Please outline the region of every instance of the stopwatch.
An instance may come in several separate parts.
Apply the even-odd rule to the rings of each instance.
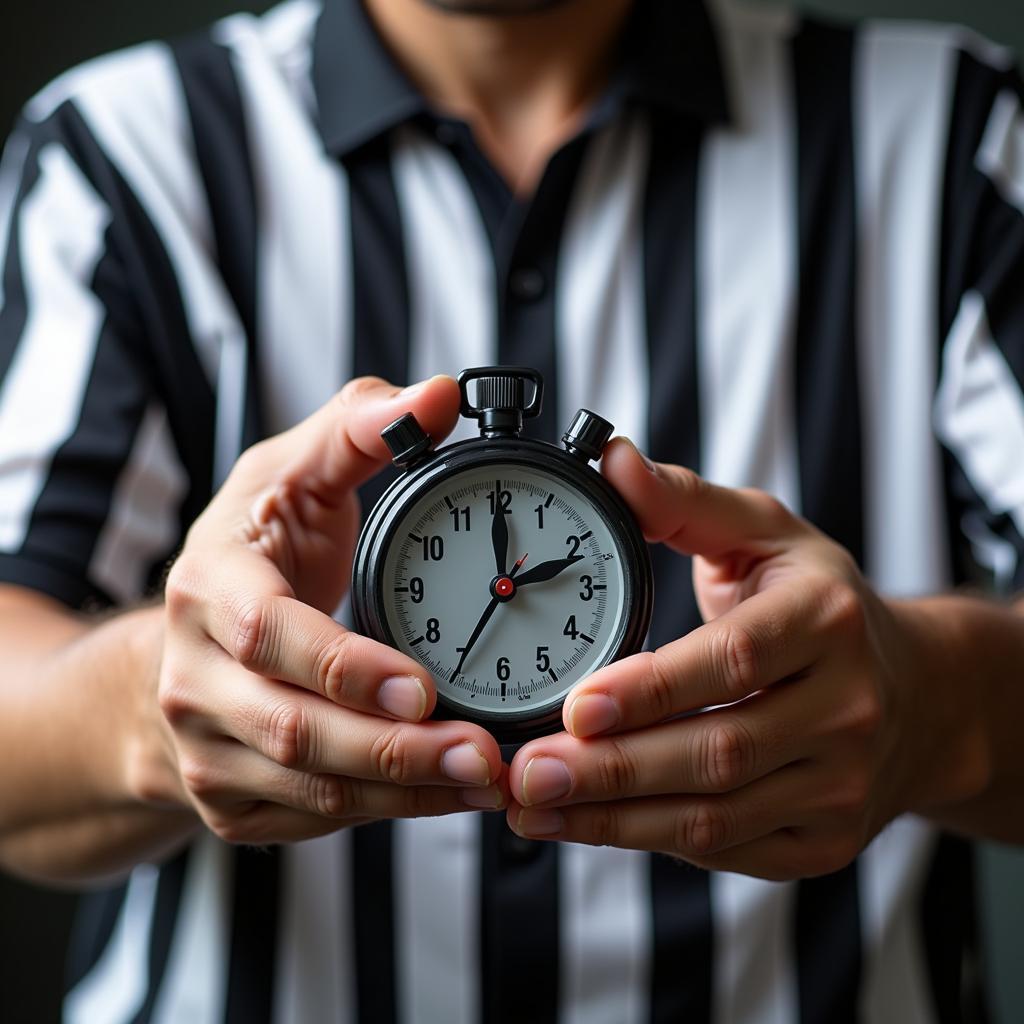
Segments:
[[[579,410],[558,445],[522,437],[523,420],[540,414],[544,383],[538,371],[523,367],[477,367],[460,373],[461,415],[478,421],[480,436],[437,449],[410,412],[386,427],[381,434],[402,473],[370,512],[359,537],[353,562],[352,603],[356,629],[409,655],[431,672],[438,694],[436,716],[466,720],[482,725],[501,743],[515,743],[559,729],[564,698],[577,682],[605,665],[641,649],[649,627],[653,600],[653,580],[648,550],[638,526],[620,496],[590,463],[598,460],[613,431],[612,424],[587,409]]]

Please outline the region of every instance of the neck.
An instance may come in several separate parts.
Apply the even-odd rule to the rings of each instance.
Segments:
[[[584,114],[606,83],[614,57],[616,40],[633,0],[571,0],[534,12],[505,15],[459,13],[456,6],[445,10],[420,0],[363,0],[369,14],[400,64],[437,109],[470,123],[480,145],[518,193],[530,191],[552,152],[575,133]]]

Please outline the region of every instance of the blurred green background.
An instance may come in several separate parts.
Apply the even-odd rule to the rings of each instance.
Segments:
[[[152,37],[177,34],[199,26],[235,9],[264,9],[270,4],[217,0],[179,0],[172,4],[151,4],[128,0],[92,0],[88,4],[50,0],[28,4],[6,0],[0,18],[0,135],[5,135],[21,103],[61,70],[96,54]],[[42,1024],[57,1019],[63,953],[73,900],[70,896],[35,890],[0,876],[0,1022],[7,1024]],[[982,849],[981,890],[987,951],[985,968],[989,978],[996,1024],[1017,1024],[1024,1021],[1024,974],[1020,949],[1024,939],[1024,851],[988,846]],[[1018,0],[811,0],[802,6],[843,16],[876,16],[935,19],[963,23],[1024,53],[1024,5]]]

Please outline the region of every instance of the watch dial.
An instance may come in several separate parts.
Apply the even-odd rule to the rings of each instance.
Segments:
[[[487,716],[538,714],[560,701],[575,683],[614,657],[622,633],[625,604],[624,557],[616,536],[600,511],[582,491],[547,471],[516,465],[489,464],[454,474],[420,497],[398,522],[386,556],[381,585],[387,622],[398,647],[426,665],[447,702]]]

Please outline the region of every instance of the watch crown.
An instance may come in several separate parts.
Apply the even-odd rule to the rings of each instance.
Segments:
[[[587,462],[599,459],[614,430],[613,426],[610,422],[586,409],[580,409],[562,438],[563,443],[570,454],[580,457]]]
[[[406,413],[381,430],[381,436],[391,452],[394,465],[403,469],[408,467],[431,449],[432,442],[429,436],[425,433],[412,413]]]

